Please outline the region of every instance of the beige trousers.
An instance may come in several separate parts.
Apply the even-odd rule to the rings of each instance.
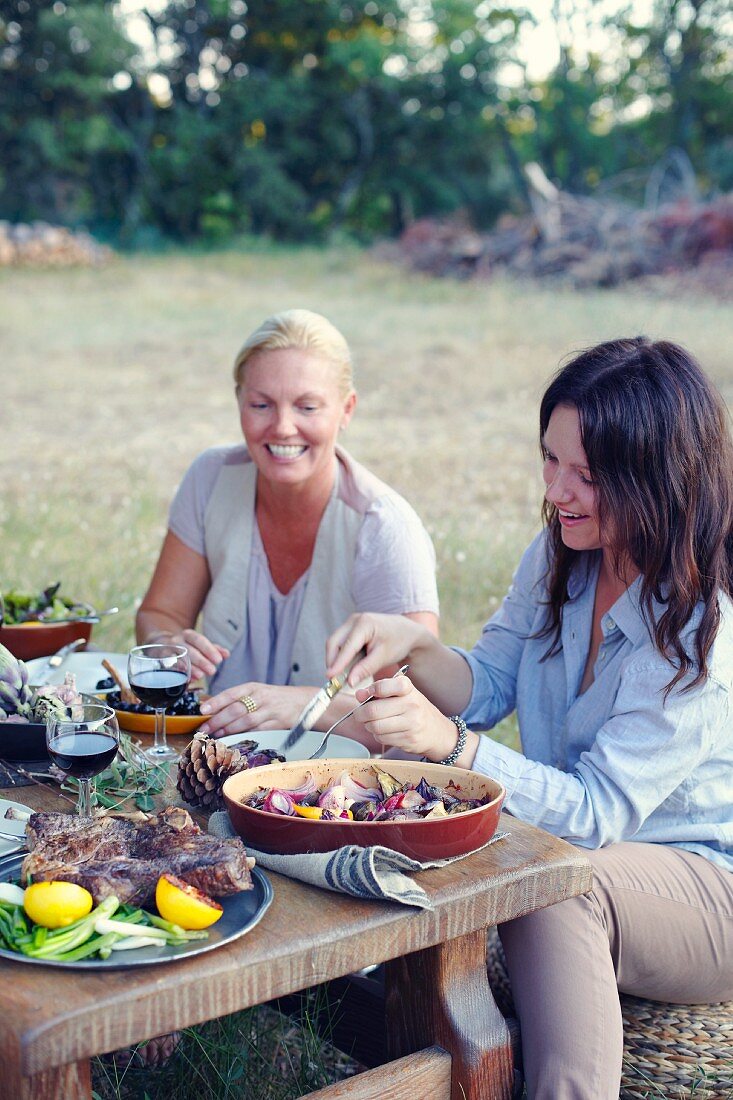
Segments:
[[[733,999],[733,874],[699,856],[671,846],[630,842],[588,852],[594,871],[593,891],[500,926],[514,1001],[521,1027],[525,1079],[530,1100],[619,1100],[623,1037],[618,991],[655,1000],[689,1004]]]

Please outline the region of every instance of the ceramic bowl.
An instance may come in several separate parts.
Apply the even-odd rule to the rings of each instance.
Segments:
[[[227,779],[222,792],[233,827],[247,845],[274,853],[287,854],[331,851],[348,844],[363,846],[383,845],[421,861],[445,858],[467,853],[485,844],[496,831],[505,790],[498,782],[475,772],[436,764],[399,760],[372,761],[363,759],[321,759],[321,760],[275,763],[242,772]],[[444,787],[452,780],[467,798],[489,797],[490,802],[476,809],[442,818],[383,822],[325,821],[277,815],[243,805],[243,800],[260,787],[297,788],[311,772],[319,788],[334,783],[345,769],[356,780],[370,787],[374,782],[373,764],[377,764],[400,782],[418,783],[422,776],[431,784]]]
[[[115,713],[121,730],[137,733],[154,735],[155,729],[155,715],[115,709]],[[166,736],[193,733],[205,720],[205,715],[166,715]]]
[[[0,626],[0,643],[4,646],[17,658],[25,661],[54,654],[57,650],[79,638],[83,638],[88,642],[92,633],[93,624],[80,622],[67,622],[49,623],[32,622],[20,624]]]

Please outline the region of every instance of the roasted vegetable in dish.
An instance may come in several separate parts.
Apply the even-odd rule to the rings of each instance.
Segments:
[[[310,772],[302,786],[296,789],[260,788],[243,802],[249,807],[280,815],[323,820],[389,821],[440,818],[478,808],[491,800],[489,796],[480,799],[463,797],[460,787],[451,781],[445,787],[430,785],[423,776],[418,783],[401,783],[388,773],[374,765],[375,785],[367,787],[357,781],[345,770],[336,782],[325,788],[318,788]]]
[[[47,623],[67,620],[94,614],[94,610],[91,605],[59,595],[61,581],[49,586],[39,593],[33,593],[15,590],[4,590],[0,595],[0,607],[2,614],[0,625],[8,626],[34,622]]]

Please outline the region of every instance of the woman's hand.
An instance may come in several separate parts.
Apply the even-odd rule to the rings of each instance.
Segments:
[[[206,722],[199,727],[199,731],[217,737],[238,733],[269,729],[288,730],[294,725],[306,704],[318,689],[298,686],[277,686],[254,682],[247,682],[228,688],[206,700],[200,706],[201,712],[206,715]]]
[[[229,650],[224,647],[212,642],[202,634],[192,629],[186,629],[179,632],[161,632],[151,636],[146,640],[150,643],[173,644],[185,646],[188,651],[191,664],[191,682],[213,675],[223,660],[229,657]]]
[[[396,748],[418,756],[425,756],[434,761],[441,761],[454,750],[457,740],[457,726],[444,715],[423,695],[417,690],[406,675],[399,675],[392,678],[379,680],[370,686],[356,691],[356,697],[361,701],[372,698],[353,715],[362,722],[367,732],[381,743],[383,750]],[[459,762],[461,766],[470,766],[465,760],[469,751],[471,763],[476,750],[477,741],[467,746]]]
[[[374,679],[406,661],[410,662],[410,679],[433,705],[437,714],[461,714],[471,701],[473,682],[470,666],[459,653],[444,646],[427,626],[403,616],[372,613],[359,613],[351,616],[328,640],[326,650],[328,675],[333,676],[344,670],[362,647],[367,649],[366,656],[355,665],[347,680],[353,686],[367,679]]]
[[[366,649],[367,655],[353,667],[347,681],[352,685],[375,677],[379,671],[389,666],[400,664],[420,646],[430,642],[437,644],[435,636],[424,626],[403,616],[373,613],[358,613],[350,616],[348,620],[329,637],[326,646],[327,675],[332,676],[343,671],[362,648]]]

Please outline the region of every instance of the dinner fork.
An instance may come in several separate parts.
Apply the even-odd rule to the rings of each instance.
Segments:
[[[6,843],[15,842],[14,846],[10,849],[5,850],[2,855],[8,855],[27,848],[28,844],[26,836],[10,833],[0,832],[0,843]]]
[[[353,715],[356,711],[368,703],[374,697],[373,694],[357,705],[331,725],[331,726],[324,734],[322,740],[317,748],[307,759],[314,759],[321,758],[324,754],[327,742],[330,736],[337,726]],[[395,676],[405,674],[409,668],[409,664],[404,664],[395,674]]]

